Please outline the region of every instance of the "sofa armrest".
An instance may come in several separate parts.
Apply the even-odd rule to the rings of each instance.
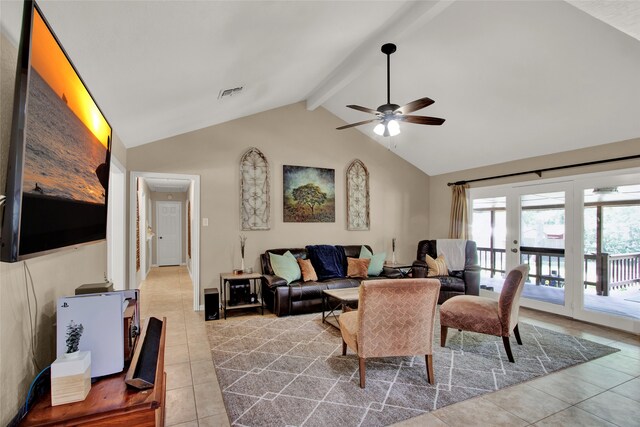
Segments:
[[[383,267],[383,271],[380,275],[387,278],[392,279],[397,279],[402,278],[404,277],[403,272],[396,268],[387,267]]]
[[[279,276],[275,275],[263,275],[262,278],[262,283],[267,286],[271,289],[282,286],[286,286],[287,285],[287,281],[283,278]]]
[[[481,270],[479,265],[474,265],[470,266],[467,266],[464,271],[465,294],[470,295],[479,295],[480,285],[480,274]]]
[[[428,268],[426,262],[421,260],[415,260],[412,265],[412,277],[415,278],[426,278],[427,276],[427,272]]]

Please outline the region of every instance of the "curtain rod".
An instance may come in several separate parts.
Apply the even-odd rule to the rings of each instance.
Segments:
[[[455,182],[448,182],[448,186],[469,184],[469,183],[503,178],[524,175],[534,173],[540,177],[542,177],[542,173],[545,172],[565,169],[586,166],[594,165],[612,162],[636,159],[640,159],[640,154],[634,155],[616,158],[592,161],[561,166],[537,169],[526,171],[480,178],[467,180],[463,180]]]

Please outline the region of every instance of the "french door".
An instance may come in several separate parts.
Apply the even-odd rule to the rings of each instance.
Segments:
[[[572,188],[565,183],[518,186],[495,188],[473,189],[471,202],[472,220],[472,235],[478,246],[480,264],[482,270],[481,289],[497,298],[501,290],[506,273],[519,264],[528,264],[529,273],[522,296],[521,305],[564,315],[570,315],[571,294],[567,292],[567,283],[572,281],[571,258],[566,256],[571,247],[564,242],[572,238],[571,209],[565,201],[572,198]]]
[[[498,298],[506,272],[520,264],[528,264],[529,273],[521,299],[522,306],[576,318],[594,323],[640,333],[640,172],[615,176],[593,176],[585,178],[567,178],[567,181],[479,188],[469,190],[472,238],[476,241],[481,269],[481,295]]]

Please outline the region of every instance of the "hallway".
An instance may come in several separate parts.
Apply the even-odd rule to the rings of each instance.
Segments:
[[[145,281],[141,285],[141,313],[143,321],[150,316],[167,319],[167,332],[165,352],[165,371],[167,375],[166,412],[166,426],[196,427],[223,426],[229,425],[212,360],[205,328],[204,312],[194,312],[192,283],[187,268],[184,266],[152,268]]]

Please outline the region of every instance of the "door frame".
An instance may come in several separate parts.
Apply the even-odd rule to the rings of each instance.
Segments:
[[[193,225],[192,230],[191,260],[192,270],[193,294],[193,310],[198,311],[201,309],[200,304],[200,293],[201,288],[200,279],[200,236],[201,232],[200,221],[200,205],[201,201],[200,186],[200,176],[196,175],[152,172],[131,171],[129,179],[129,213],[129,289],[137,288],[135,263],[136,265],[136,229],[135,225],[136,217],[135,205],[136,201],[136,184],[137,178],[159,178],[182,179],[191,180],[191,184],[193,188],[192,221]]]
[[[584,217],[583,213],[584,190],[595,186],[635,184],[639,182],[640,167],[622,169],[588,173],[489,186],[470,188],[467,193],[468,206],[472,209],[471,201],[476,198],[506,196],[508,205],[510,197],[526,194],[528,188],[551,188],[565,185],[572,188],[572,194],[567,194],[565,201],[565,263],[571,257],[575,259],[584,259],[584,244],[583,237]],[[567,275],[566,284],[570,283],[568,291],[565,286],[565,306],[528,299],[523,299],[522,306],[542,311],[554,313],[570,317],[574,319],[635,333],[640,333],[640,321],[629,318],[584,309],[583,288],[582,283],[584,279],[582,262],[571,262],[571,266],[566,264],[565,270]],[[513,236],[513,220],[507,214],[507,233],[506,252],[510,251],[509,236]],[[499,295],[495,292],[480,290],[481,295],[498,300]],[[516,197],[519,208],[520,198]]]
[[[178,265],[183,265],[182,255],[184,250],[183,245],[182,227],[183,205],[181,201],[167,201],[161,200],[163,201],[155,201],[156,220],[155,224],[156,230],[156,265],[160,266],[159,257],[159,229],[160,207],[164,205],[178,205],[179,207],[178,212],[179,218],[178,235],[179,233],[180,252]]]
[[[125,290],[127,287],[127,271],[126,267],[127,263],[126,251],[127,247],[126,230],[126,193],[127,189],[126,182],[126,168],[120,163],[116,157],[112,155],[110,167],[109,198],[107,240],[107,277],[113,284],[115,290]]]

